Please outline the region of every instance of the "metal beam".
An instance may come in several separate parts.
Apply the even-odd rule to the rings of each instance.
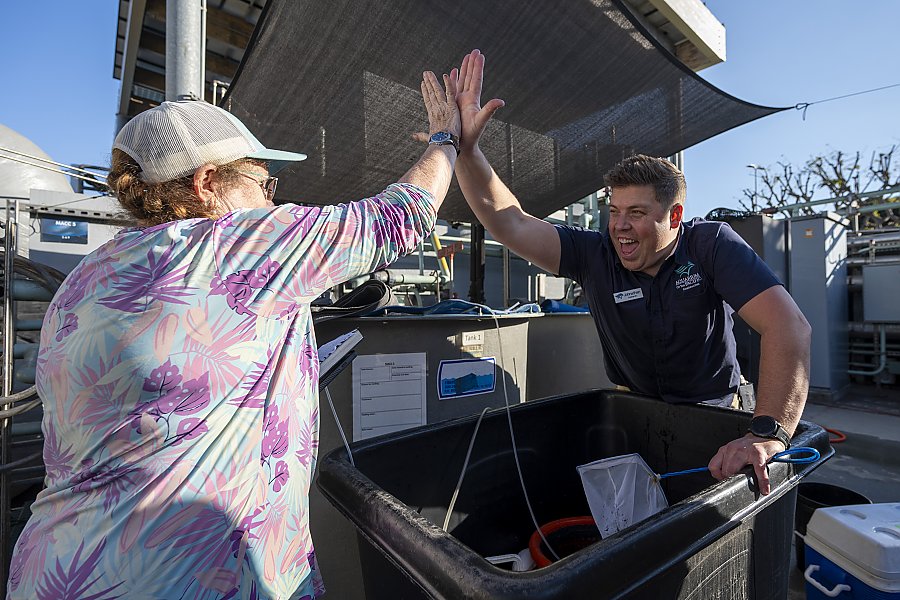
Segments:
[[[208,38],[220,41],[235,47],[243,51],[248,45],[254,29],[255,25],[240,17],[231,14],[219,8],[208,6],[208,13],[207,34]],[[166,13],[166,2],[162,0],[149,0],[147,7],[147,15],[160,22],[167,22]]]
[[[887,196],[900,193],[900,186],[896,186],[888,188],[856,194],[847,194],[843,196],[833,197],[820,200],[810,201],[774,207],[768,207],[761,210],[760,213],[772,215],[785,211],[792,212],[797,209],[836,203],[840,201],[862,200],[874,197]]]
[[[167,100],[198,99],[203,98],[202,72],[202,14],[199,0],[166,0],[166,79],[165,88]]]
[[[134,70],[134,83],[164,92],[166,79],[165,75],[140,67],[136,67]]]
[[[132,94],[132,89],[134,81],[135,66],[139,47],[146,5],[145,0],[130,0],[129,10],[124,49],[124,57],[121,72],[121,83],[119,105],[116,117],[115,135],[129,119],[129,110]]]
[[[217,53],[207,50],[206,55],[206,71],[209,73],[214,73],[222,78],[232,79],[240,63],[237,61]],[[145,28],[141,36],[141,47],[149,51],[165,56],[166,52],[166,39],[164,34],[157,31]]]
[[[254,31],[255,25],[242,18],[213,7],[209,7],[209,18],[207,28],[207,34],[209,38],[219,40],[238,48],[242,51],[246,49]]]
[[[479,223],[471,223],[471,230],[470,271],[470,279],[469,300],[474,303],[485,304],[484,288],[485,274],[485,227]]]

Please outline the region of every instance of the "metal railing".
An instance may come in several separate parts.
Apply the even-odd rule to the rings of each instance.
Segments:
[[[50,300],[64,279],[64,275],[58,271],[17,256],[20,207],[20,198],[5,198],[5,217],[0,225],[3,229],[2,286],[0,309],[2,316],[1,340],[2,354],[0,412],[0,584],[5,589],[9,571],[13,533],[11,516],[14,485],[26,487],[43,482],[44,469],[41,448],[31,449],[42,444],[39,430],[31,423],[14,424],[14,418],[38,407],[41,402],[34,385],[22,391],[14,392],[16,379],[22,379],[22,373],[16,371],[16,358],[32,359],[36,357],[37,344],[17,344],[16,301],[28,299],[43,302]],[[30,365],[21,364],[18,371],[30,371]],[[30,329],[34,330],[34,324],[23,322]]]

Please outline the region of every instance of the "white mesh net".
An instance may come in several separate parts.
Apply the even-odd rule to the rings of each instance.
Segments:
[[[666,508],[668,504],[656,475],[638,454],[629,454],[600,460],[577,467],[582,481],[592,515],[601,534],[604,538],[633,524],[641,521]]]
[[[130,155],[142,169],[141,179],[149,183],[156,183],[177,178],[191,173],[205,163],[220,165],[248,156],[264,148],[261,143],[232,116],[221,108],[199,101],[164,102],[164,103],[139,115],[127,123],[117,135],[114,146]]]

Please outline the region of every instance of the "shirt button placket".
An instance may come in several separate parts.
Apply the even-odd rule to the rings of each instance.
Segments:
[[[654,345],[654,354],[656,361],[656,374],[657,384],[661,395],[665,386],[665,381],[664,372],[666,364],[666,347],[667,339],[662,311],[662,296],[656,277],[651,283],[651,327]]]

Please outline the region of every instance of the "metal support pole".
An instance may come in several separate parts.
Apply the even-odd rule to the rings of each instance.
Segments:
[[[502,249],[503,283],[503,308],[509,308],[510,304],[510,254],[508,249],[505,245]]]
[[[764,167],[752,163],[745,166],[753,170],[754,182],[754,189],[753,196],[751,204],[754,209],[758,207],[757,203],[758,193],[758,174],[759,170],[766,171],[768,170]]]
[[[200,45],[200,55],[199,82],[199,96],[200,100],[205,100],[206,86],[206,58],[207,36],[207,29],[208,9],[207,0],[201,0],[201,22]]]
[[[792,287],[792,274],[791,263],[792,241],[792,219],[790,215],[787,215],[785,219],[784,228],[784,240],[785,264],[785,279],[784,286],[787,292],[790,294]]]
[[[471,228],[470,271],[470,278],[469,301],[482,304],[485,302],[484,290],[485,268],[485,231],[484,226],[478,223],[472,223]]]
[[[848,369],[847,373],[851,375],[860,375],[874,377],[883,372],[887,365],[886,331],[885,324],[879,324],[879,338],[880,342],[879,347],[879,365],[875,368],[871,370],[864,370]]]
[[[199,85],[202,75],[202,15],[200,0],[166,0],[166,100],[202,99],[203,93]]]
[[[13,295],[14,261],[17,250],[17,242],[19,201],[7,199],[6,206],[4,240],[4,266],[2,304],[3,320],[3,349],[2,392],[4,397],[12,395],[13,379],[15,329],[14,328],[14,303]],[[0,473],[0,582],[5,588],[9,573],[11,536],[11,494],[8,470],[4,469]],[[9,436],[11,431],[11,418],[4,418],[0,423],[0,465],[8,465],[10,458]],[[5,411],[13,406],[8,403],[3,403],[0,408]]]
[[[455,254],[450,254],[448,263],[449,279],[449,288],[448,297],[453,299],[454,280],[454,260]]]
[[[418,262],[419,274],[422,275],[424,274],[424,241],[420,241],[418,248]]]

